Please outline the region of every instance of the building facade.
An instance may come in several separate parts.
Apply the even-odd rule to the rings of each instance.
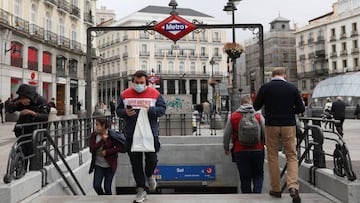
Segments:
[[[290,21],[284,18],[279,16],[270,23],[271,27],[270,31],[264,34],[264,82],[270,81],[272,76],[271,73],[272,69],[276,67],[285,67],[287,70],[287,79],[289,82],[296,83],[296,62],[295,37],[289,23]],[[246,72],[245,70],[246,80],[246,85],[250,86],[250,91],[253,97],[261,85],[260,78],[259,55],[259,51],[258,38],[253,39],[245,42]]]
[[[38,92],[48,100],[55,97],[58,115],[65,115],[77,113],[76,105],[78,101],[85,105],[85,86],[84,71],[86,44],[86,28],[94,25],[92,12],[95,8],[95,0],[73,0],[69,2],[65,0],[15,0],[13,1],[0,1],[0,84],[1,88],[0,93],[0,97],[4,100],[17,97],[16,91],[19,86],[24,83],[36,86]]]
[[[198,104],[206,99],[210,101],[213,97],[212,88],[209,83],[212,80],[223,83],[227,75],[226,56],[223,55],[222,50],[223,45],[226,41],[226,34],[224,30],[209,29],[209,30],[194,31],[179,40],[175,44],[170,40],[158,33],[143,31],[114,31],[101,34],[96,38],[96,42],[99,55],[99,59],[96,67],[98,79],[98,100],[108,104],[111,98],[118,99],[122,91],[131,85],[131,79],[136,70],[142,69],[161,78],[160,82],[157,87],[161,94],[168,95],[183,94],[192,95],[192,100],[193,104]],[[160,22],[170,16],[171,9],[168,7],[148,6],[121,20],[110,26],[141,26],[153,21]],[[177,11],[181,17],[191,22],[194,19],[209,24],[215,24],[216,22],[213,17],[191,9],[184,9],[178,8]],[[215,86],[217,95],[219,86]],[[216,97],[218,103],[220,98]]]
[[[359,62],[359,37],[358,33],[360,18],[360,0],[340,0],[333,5],[333,11],[314,19],[310,20],[308,25],[298,29],[295,32],[297,44],[297,56],[298,86],[302,93],[303,97],[308,97],[310,100],[314,89],[318,82],[324,79],[349,72],[360,71]]]
[[[100,9],[96,9],[96,25],[102,24],[108,21],[112,21],[111,22],[116,20],[116,15],[114,11],[112,10],[107,9],[105,6],[101,6]]]

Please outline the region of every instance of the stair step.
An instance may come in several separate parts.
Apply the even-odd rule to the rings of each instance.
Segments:
[[[258,203],[288,203],[292,201],[292,200],[288,193],[285,193],[281,199],[272,197],[267,194],[165,194],[157,195],[149,194],[145,203],[211,203],[231,203],[235,202]],[[45,196],[39,197],[31,202],[34,203],[73,203],[77,202],[96,203],[107,203],[132,202],[135,196],[136,195],[114,195],[110,196]],[[332,201],[318,194],[314,193],[301,193],[302,202],[311,203],[331,203]]]

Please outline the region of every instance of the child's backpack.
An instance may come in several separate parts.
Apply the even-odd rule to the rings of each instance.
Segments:
[[[109,132],[109,134],[112,138],[116,140],[122,144],[122,151],[121,149],[120,153],[126,153],[127,151],[128,144],[126,138],[122,132],[121,134],[121,132],[110,129],[107,130],[112,131],[114,132],[112,133]]]
[[[252,146],[256,145],[260,142],[261,136],[261,131],[259,123],[255,116],[257,114],[253,113],[241,113],[242,117],[239,123],[238,128],[238,139],[240,143],[241,144],[245,146]]]

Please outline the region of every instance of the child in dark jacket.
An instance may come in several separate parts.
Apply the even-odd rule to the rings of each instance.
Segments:
[[[90,151],[92,154],[92,159],[89,174],[94,170],[94,176],[93,185],[94,189],[98,195],[112,195],[111,187],[113,178],[116,171],[117,165],[117,153],[123,151],[123,145],[111,135],[117,133],[109,128],[108,130],[110,124],[105,117],[101,117],[96,119],[96,131],[91,134],[90,141]],[[102,184],[103,179],[104,181],[104,189],[103,191]]]

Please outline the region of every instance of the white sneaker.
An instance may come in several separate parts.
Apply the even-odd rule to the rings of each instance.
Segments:
[[[155,191],[156,189],[157,184],[156,179],[152,176],[147,178],[147,182],[148,186],[151,191]]]
[[[138,203],[142,203],[146,198],[147,194],[145,190],[143,189],[145,188],[137,188],[137,192],[135,202]]]

